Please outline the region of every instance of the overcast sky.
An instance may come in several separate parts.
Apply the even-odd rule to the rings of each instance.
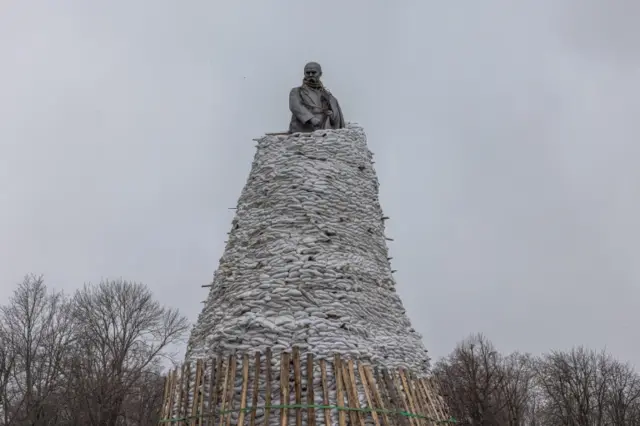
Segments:
[[[376,160],[382,206],[390,219],[387,232],[400,295],[433,357],[444,355],[469,333],[484,332],[502,351],[521,350],[535,353],[582,344],[607,350],[640,366],[640,222],[640,3],[636,0],[435,1],[419,0],[252,1],[172,0],[32,1],[4,0],[0,12],[0,303],[5,302],[25,273],[44,274],[49,286],[71,292],[84,283],[119,277],[148,284],[163,303],[179,308],[194,321],[222,252],[236,202],[248,174],[254,151],[252,139],[266,132],[285,130],[289,122],[288,91],[300,83],[303,65],[312,59],[323,64],[325,85],[340,99],[346,119],[363,125]]]

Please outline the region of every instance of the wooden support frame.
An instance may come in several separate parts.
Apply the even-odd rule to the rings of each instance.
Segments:
[[[169,372],[164,382],[164,394],[161,412],[161,425],[201,426],[258,425],[268,426],[276,415],[280,425],[312,426],[331,425],[336,422],[341,426],[363,426],[371,421],[377,426],[433,426],[448,419],[447,408],[430,378],[418,377],[407,369],[389,370],[337,354],[330,359],[316,357],[310,353],[302,353],[298,347],[274,354],[269,349],[262,353],[233,354],[189,362]],[[273,393],[280,396],[278,406],[272,406]],[[280,365],[279,371],[274,371],[272,360]],[[399,413],[413,413],[408,416]]]

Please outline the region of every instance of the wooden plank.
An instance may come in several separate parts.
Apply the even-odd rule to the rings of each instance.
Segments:
[[[172,418],[175,399],[176,388],[178,373],[177,369],[173,369],[175,370],[171,370],[170,382],[169,397],[167,410],[165,419],[169,419]]]
[[[435,399],[438,401],[438,409],[442,420],[449,418],[447,409],[447,405],[444,399],[440,390],[440,385],[432,381],[434,380],[429,380],[429,386]],[[448,386],[451,387],[451,385]]]
[[[300,358],[300,353],[298,347],[294,347],[293,350],[294,381],[295,397],[295,404],[299,406],[302,404],[302,379],[301,375]],[[296,410],[296,426],[302,426],[302,409],[298,408]]]
[[[201,360],[197,358],[196,362],[195,375],[194,379],[192,400],[191,407],[190,418],[191,418],[189,422],[191,426],[196,426],[197,417],[196,419],[199,399],[198,390],[200,379],[202,365],[201,367]]]
[[[383,369],[382,374],[387,391],[388,391],[391,402],[391,409],[396,412],[403,409],[403,403],[392,378],[387,370]],[[397,414],[393,414],[398,424],[402,426],[409,426],[410,424],[407,417]]]
[[[402,406],[398,409],[402,408],[406,412],[411,412],[408,402],[407,396],[400,383],[399,378],[396,371],[389,374],[402,404]],[[412,417],[403,417],[408,420],[409,424],[416,426],[416,419]]]
[[[420,395],[420,397],[425,415],[433,419],[441,420],[442,418],[440,416],[431,406],[428,393],[426,389],[422,385],[422,379],[414,378],[414,387]],[[435,424],[430,420],[426,422],[428,425]]]
[[[445,420],[445,415],[439,408],[438,404],[434,401],[433,394],[431,387],[427,379],[423,379],[420,383],[423,389],[426,394],[432,409],[434,416],[440,420]]]
[[[433,417],[430,413],[428,407],[426,404],[426,396],[425,398],[422,391],[418,385],[418,381],[414,375],[407,371],[405,371],[405,374],[415,402],[417,413],[422,415],[426,417]],[[425,419],[421,419],[419,423],[428,426],[431,420]]]
[[[314,404],[315,406],[314,385],[314,379],[313,368],[314,370],[313,354],[309,353],[307,355],[306,371],[307,373],[307,403],[308,407],[307,412],[307,422],[308,426],[315,426],[316,422]]]
[[[265,352],[266,365],[265,368],[265,381],[266,379],[265,388],[265,402],[266,406],[265,411],[264,426],[269,426],[269,420],[271,409],[270,407],[271,403],[271,396],[272,378],[271,374],[272,370],[271,360],[272,358],[271,349],[267,348]]]
[[[433,385],[431,379],[425,378],[420,381],[424,393],[426,394],[432,408],[433,413],[433,417],[439,420],[445,420],[449,417],[447,414],[447,410],[443,400],[439,397],[439,389],[436,389]]]
[[[167,405],[169,401],[169,377],[171,376],[171,372],[168,372],[170,373],[166,375],[164,379],[164,389],[162,393],[162,408],[160,411],[160,420],[162,420],[166,419]]]
[[[255,426],[256,416],[257,412],[258,396],[260,379],[261,367],[261,359],[260,352],[255,352],[255,364],[253,389],[250,422],[250,426]]]
[[[161,414],[161,420],[168,420],[170,417],[170,413],[169,415],[171,404],[171,396],[173,377],[173,370],[170,370],[167,376],[167,386],[166,393],[163,399],[163,408]]]
[[[429,407],[429,415],[438,418],[440,421],[439,414],[435,406],[432,399],[431,400],[430,390],[426,387],[424,382],[421,380],[418,385],[422,390],[422,392],[426,395],[427,401],[427,403]]]
[[[161,420],[166,420],[170,417],[167,414],[170,404],[171,386],[172,374],[172,370],[170,370],[166,378],[164,393],[163,398],[163,403],[161,413]]]
[[[341,369],[342,375],[342,384],[344,388],[347,401],[347,406],[350,408],[358,408],[354,404],[349,373],[348,370],[348,362],[343,360]],[[357,412],[350,410],[347,413],[349,418],[350,424],[356,426],[359,422]]]
[[[179,378],[178,383],[178,392],[176,404],[177,405],[176,410],[176,414],[175,414],[177,418],[181,418],[183,414],[182,413],[182,405],[184,390],[184,379],[186,367],[186,364],[183,364]]]
[[[236,369],[237,369],[236,355],[234,354],[230,356],[230,363],[231,365],[229,374],[230,378],[230,382],[228,399],[229,405],[226,416],[226,423],[225,421],[226,426],[231,426],[231,415],[234,408],[235,384]]]
[[[425,381],[428,385],[430,393],[437,402],[436,409],[438,413],[438,417],[443,420],[449,417],[446,411],[446,405],[444,400],[441,395],[439,386],[434,383],[433,384],[433,380],[427,379]]]
[[[367,403],[369,408],[372,410],[370,414],[376,426],[381,426],[378,418],[378,413],[375,411],[377,408],[372,398],[368,384],[368,382],[364,368],[362,363],[358,361],[358,370],[360,381],[362,385]]]
[[[280,387],[281,399],[280,420],[281,426],[288,426],[288,408],[286,408],[290,403],[289,375],[289,369],[290,365],[289,358],[289,354],[283,351],[281,354],[280,377]]]
[[[416,406],[417,413],[424,416],[425,418],[420,420],[420,424],[427,426],[433,423],[430,419],[435,418],[430,412],[429,408],[426,402],[426,398],[423,394],[422,390],[419,388],[417,378],[412,374],[408,374],[407,378],[409,381],[409,386],[411,387],[415,402]]]
[[[414,398],[412,394],[411,389],[408,382],[403,368],[399,370],[399,375],[408,405],[408,411],[413,414],[417,414],[416,406],[414,402]],[[419,426],[420,422],[418,418],[412,416],[410,419],[414,425]]]
[[[195,401],[196,406],[193,414],[196,416],[196,421],[193,426],[202,426],[202,410],[201,408],[203,404],[204,392],[205,370],[205,366],[204,359],[200,359],[200,371],[198,376],[197,387],[194,391],[197,391],[197,398]]]
[[[354,362],[352,358],[348,362],[348,368],[350,381],[351,383],[352,391],[354,398],[354,404],[356,408],[361,408],[359,394],[357,387],[357,382],[356,380]],[[366,416],[364,412],[357,411],[358,416],[360,420],[361,426],[365,426],[365,422]]]
[[[207,365],[206,360],[202,359],[202,367],[201,390],[200,396],[199,413],[199,417],[197,425],[200,426],[204,426],[204,424],[206,417],[204,409],[204,403],[206,395],[206,380],[207,378],[206,373],[206,369]]]
[[[213,413],[212,405],[213,399],[213,391],[215,379],[215,364],[216,366],[215,358],[211,358],[209,361],[210,367],[210,372],[209,372],[207,389],[206,393],[207,397],[206,410],[203,410],[204,419],[203,426],[211,426],[211,421]]]
[[[342,380],[342,385],[344,388],[345,398],[346,396],[347,407],[354,408],[352,396],[350,386],[349,374],[347,370],[347,362],[343,361],[341,366]],[[349,424],[354,426],[358,424],[358,419],[355,411],[348,410],[347,414],[349,418]]]
[[[249,356],[246,352],[243,356],[242,386],[241,397],[240,411],[237,426],[244,426],[245,412],[246,408],[249,379]]]
[[[218,356],[216,360],[216,371],[215,382],[212,389],[213,395],[212,399],[212,403],[210,407],[210,425],[213,426],[215,425],[216,416],[218,409],[218,405],[220,398],[220,387],[222,383],[223,379],[224,365],[224,360],[222,356]]]
[[[173,373],[172,388],[169,413],[169,419],[173,418],[175,413],[176,397],[179,396],[179,383],[180,379],[179,372],[178,368],[175,368]]]
[[[224,426],[224,417],[223,412],[227,409],[226,404],[226,400],[228,392],[227,389],[229,385],[229,380],[230,362],[232,357],[228,357],[224,367],[224,381],[222,389],[221,397],[220,414],[220,421],[219,426]]]
[[[358,395],[356,386],[354,382],[355,377],[352,377],[353,367],[353,361],[350,359],[343,363],[343,383],[346,391],[348,403],[350,408],[355,409],[349,411],[349,416],[351,420],[351,424],[354,425],[360,424],[360,426],[365,426],[363,417],[361,412],[356,410],[360,408]]]
[[[376,368],[374,373],[375,375],[375,379],[378,385],[378,389],[383,402],[387,410],[391,411],[395,409],[392,401],[389,394],[384,377],[380,369]],[[398,425],[398,419],[396,415],[389,415],[388,418],[390,426]]]
[[[183,409],[181,417],[187,417],[189,414],[188,407],[189,409],[189,394],[190,386],[191,366],[191,362],[186,363],[184,386],[183,399],[182,403]],[[182,425],[187,423],[181,421],[177,424]]]
[[[321,377],[321,381],[323,392],[323,405],[326,407],[330,405],[329,395],[329,391],[327,378],[326,361],[323,359],[320,360]],[[331,418],[331,412],[329,408],[324,408],[325,425],[332,425]]]
[[[375,380],[372,370],[371,366],[365,365],[363,369],[372,393],[373,394],[373,398],[377,407],[382,410],[385,410],[385,405],[379,391],[378,386]],[[384,412],[380,415],[382,422],[383,426],[390,426],[388,415]]]
[[[340,355],[336,353],[334,356],[334,364],[333,368],[336,385],[336,393],[337,401],[336,405],[338,409],[339,426],[346,426],[346,418],[345,411],[340,408],[344,408],[344,394],[342,380],[342,365]]]

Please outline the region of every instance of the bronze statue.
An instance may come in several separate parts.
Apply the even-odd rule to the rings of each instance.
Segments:
[[[336,129],[345,127],[345,121],[340,107],[336,98],[325,88],[320,80],[322,73],[321,67],[318,63],[310,62],[304,66],[304,77],[302,86],[291,89],[289,100],[289,107],[292,113],[292,116],[289,128],[289,133],[302,132],[311,132],[321,129]]]

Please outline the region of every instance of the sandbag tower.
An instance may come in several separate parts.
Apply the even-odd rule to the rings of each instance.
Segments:
[[[412,327],[396,291],[384,231],[384,217],[378,199],[378,182],[363,128],[349,123],[345,128],[302,133],[266,135],[259,139],[249,178],[239,199],[227,244],[200,315],[190,337],[184,365],[168,374],[166,383],[160,423],[190,425],[395,425],[412,426],[451,422],[441,397],[429,377],[429,358],[420,336]]]

